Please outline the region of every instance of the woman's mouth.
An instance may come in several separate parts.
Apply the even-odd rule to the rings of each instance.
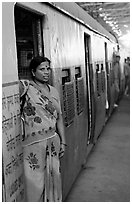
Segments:
[[[43,76],[44,79],[49,79],[49,76]]]

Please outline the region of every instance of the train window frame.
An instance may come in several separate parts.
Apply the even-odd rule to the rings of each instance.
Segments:
[[[83,114],[82,113],[84,110],[84,83],[83,79],[82,74],[81,66],[76,66],[75,69],[75,81],[76,97],[76,105],[77,115]]]
[[[44,13],[43,15],[34,10],[29,9],[20,5],[17,2],[14,7],[14,21],[15,25],[16,41],[17,54],[18,66],[18,75],[19,79],[27,79],[25,78],[31,79],[31,74],[29,69],[29,65],[31,60],[34,56],[44,56],[44,48],[43,29]],[[30,32],[27,31],[30,29]],[[22,18],[17,18],[20,17]]]

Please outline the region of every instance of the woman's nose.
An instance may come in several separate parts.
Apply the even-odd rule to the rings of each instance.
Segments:
[[[45,68],[44,73],[49,73],[49,69]]]

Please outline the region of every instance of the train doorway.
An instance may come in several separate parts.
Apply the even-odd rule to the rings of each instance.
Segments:
[[[86,81],[87,97],[87,107],[88,123],[88,133],[87,144],[92,143],[93,143],[94,132],[95,124],[95,116],[94,112],[95,114],[94,105],[94,96],[93,79],[93,70],[92,63],[90,63],[91,54],[90,49],[90,36],[86,34],[84,34],[84,38],[85,54],[85,65],[86,77]]]
[[[14,11],[15,21],[16,43],[17,50],[18,68],[18,73],[19,79],[30,79],[31,77],[30,71],[29,70],[29,66],[30,62],[33,57],[38,55],[43,56],[44,54],[43,38],[42,27],[43,16],[30,10],[28,10],[25,8],[24,8],[18,4],[16,4],[15,7]]]

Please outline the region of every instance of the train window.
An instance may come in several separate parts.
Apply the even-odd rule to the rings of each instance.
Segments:
[[[62,83],[63,99],[63,104],[64,118],[64,122],[66,127],[70,125],[73,121],[75,115],[75,111],[74,94],[74,85],[72,81],[71,80],[70,73],[70,69],[66,69],[62,70]]]
[[[97,95],[99,98],[100,94],[100,77],[99,64],[96,64],[96,85]]]
[[[20,7],[17,5],[16,4],[14,13],[15,17],[15,21],[16,41],[17,50],[18,66],[18,74],[20,79],[23,78],[29,78],[31,77],[29,69],[28,70],[30,62],[33,56],[37,56],[38,55],[43,56],[43,48],[42,29],[42,16],[39,15]]]
[[[102,88],[102,92],[106,91],[105,90],[105,74],[103,66],[103,64],[101,64],[101,80]]]
[[[83,77],[81,77],[81,67],[75,67],[75,78],[76,92],[77,107],[77,113],[78,115],[83,111],[84,107],[84,86]]]

